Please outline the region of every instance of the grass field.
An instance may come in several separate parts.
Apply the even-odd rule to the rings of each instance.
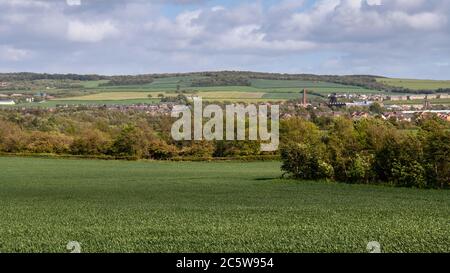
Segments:
[[[123,89],[130,90],[137,89],[151,91],[176,91],[178,86],[182,89],[185,89],[191,86],[193,79],[198,79],[203,77],[185,76],[181,76],[177,77],[173,77],[159,78],[155,79],[152,83],[140,85],[135,85],[113,86],[104,86],[98,88],[108,90],[120,89],[118,90],[125,90]]]
[[[56,99],[61,102],[68,101],[78,101],[82,103],[90,102],[94,103],[97,101],[112,101],[135,100],[143,100],[148,99],[149,94],[153,98],[158,98],[158,95],[163,94],[165,97],[176,96],[176,93],[164,92],[104,92],[100,93],[94,94],[84,96],[72,97],[64,99]],[[219,91],[201,92],[195,93],[195,96],[199,96],[206,100],[235,100],[262,99],[264,93],[258,92],[247,92]],[[185,94],[189,96],[194,94]]]
[[[202,94],[205,100],[216,101],[245,102],[253,102],[282,101],[301,98],[303,88],[320,96],[309,94],[309,100],[322,100],[332,93],[369,94],[381,94],[376,90],[372,90],[359,87],[319,81],[285,80],[251,79],[251,86],[226,86],[196,87],[192,86],[193,79],[205,78],[198,76],[177,76],[179,77],[156,78],[152,83],[137,85],[111,86],[100,86],[108,80],[79,82],[83,88],[67,89],[33,90],[19,91],[28,94],[34,94],[44,91],[49,94],[56,96],[57,103],[53,102],[44,103],[39,105],[31,104],[23,104],[24,107],[31,106],[53,107],[63,100],[69,104],[101,104],[131,104],[133,100],[139,103],[147,103],[146,98],[150,95],[156,99],[159,93],[168,96],[175,96],[178,89],[187,94]],[[450,81],[413,80],[380,78],[376,79],[392,86],[399,86],[414,89],[427,89],[450,88]],[[0,93],[20,92],[13,90],[0,90]],[[381,92],[385,95],[402,95],[399,93]]]
[[[258,92],[235,92],[229,91],[231,92],[200,92],[196,95],[201,97],[205,99],[259,99],[263,97],[264,93]]]
[[[157,103],[161,100],[155,98],[149,99],[135,99],[113,100],[51,100],[43,102],[24,103],[15,105],[7,106],[0,106],[0,109],[5,108],[25,107],[34,108],[39,108],[54,107],[62,105],[123,105],[148,104],[152,104]]]
[[[442,88],[444,89],[446,88],[450,88],[450,81],[428,80],[405,79],[380,78],[378,78],[377,81],[384,83],[391,86],[407,88],[414,90],[434,90]]]
[[[94,94],[83,96],[66,98],[64,99],[57,99],[62,101],[67,100],[89,101],[108,100],[120,100],[141,99],[148,99],[150,94],[153,98],[157,98],[159,94],[162,94],[166,96],[175,96],[175,94],[160,93],[152,92],[103,92],[101,93]]]
[[[380,186],[346,185],[321,182],[302,182],[280,179],[279,162],[242,163],[234,162],[209,163],[93,161],[84,160],[0,157],[2,176],[0,180],[0,252],[65,252],[68,241],[79,241],[83,252],[365,252],[368,241],[380,241],[383,252],[450,252],[450,191],[441,191],[392,188]]]
[[[209,99],[216,99],[220,100],[227,99],[233,101],[247,101],[251,99],[260,101],[279,100],[297,99],[302,89],[306,88],[311,91],[326,95],[333,93],[379,93],[375,91],[355,86],[349,86],[332,83],[316,81],[286,80],[273,80],[255,79],[251,80],[251,86],[224,86],[202,87],[192,87],[192,80],[199,77],[191,77],[179,76],[181,77],[156,78],[153,83],[141,85],[111,86],[98,87],[91,89],[106,95],[101,95],[103,100],[107,96],[114,97],[114,91],[121,94],[115,96],[133,96],[134,99],[137,96],[142,96],[135,93],[163,93],[168,94],[175,92],[178,87],[185,92],[199,92],[206,95]],[[87,96],[82,100],[89,100],[92,96]],[[68,99],[72,100],[77,100],[82,98],[76,97]],[[214,96],[208,93],[219,93]],[[96,82],[92,82],[91,86],[95,86]],[[126,92],[130,95],[122,94]]]
[[[30,90],[19,91],[15,90],[0,90],[0,93],[8,94],[13,92],[17,92],[34,95],[41,92],[47,93],[57,97],[52,101],[46,102],[38,105],[34,103],[19,105],[22,107],[53,107],[59,104],[83,105],[86,104],[132,104],[131,101],[138,101],[135,103],[148,103],[144,100],[150,95],[155,99],[160,94],[164,94],[164,96],[175,96],[177,91],[182,91],[186,94],[201,94],[205,100],[214,101],[247,102],[257,103],[271,101],[284,101],[292,99],[299,99],[304,88],[316,93],[326,96],[332,93],[357,93],[372,94],[380,92],[355,86],[349,86],[327,82],[315,81],[251,79],[251,86],[224,86],[198,87],[192,86],[193,80],[203,78],[199,76],[177,76],[179,77],[156,78],[152,83],[137,85],[111,86],[101,86],[101,84],[107,83],[107,80],[91,81],[81,81],[76,83],[83,87],[70,89],[66,89],[50,88],[52,89],[37,88]],[[317,96],[310,94],[308,98],[312,100],[323,99]]]
[[[297,99],[301,98],[301,89],[288,87],[284,88],[266,89],[258,89],[253,87],[243,86],[222,86],[218,87],[207,87],[189,88],[184,90],[186,95],[191,95],[200,96],[206,100],[216,100],[221,101],[225,100],[234,101],[261,101],[261,102],[274,100],[283,101],[291,99]],[[155,99],[160,93],[167,97],[168,96],[175,96],[176,94],[174,90],[167,89],[166,91],[157,89],[144,89],[142,85],[139,89],[105,89],[96,94],[91,94],[83,96],[70,97],[56,100],[78,101],[93,102],[100,100],[121,100],[142,99],[148,97],[149,94]],[[335,92],[344,92],[369,93],[369,91],[362,89],[355,90],[351,89],[315,88],[310,90],[326,95]],[[318,98],[317,96],[309,94],[309,99]]]

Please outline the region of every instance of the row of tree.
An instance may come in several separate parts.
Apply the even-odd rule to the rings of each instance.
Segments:
[[[58,74],[38,73],[20,72],[18,73],[0,73],[0,81],[8,82],[15,81],[22,81],[45,80],[63,80],[86,81],[92,81],[103,80],[108,78],[107,76],[95,75],[96,74],[91,75],[69,74]]]
[[[418,120],[406,130],[392,122],[374,118],[370,118],[354,121],[348,118],[313,117],[311,122],[301,118],[295,117],[280,121],[280,153],[282,160],[282,169],[294,178],[311,180],[324,179],[350,183],[390,183],[397,186],[428,188],[450,188],[450,138],[449,123],[434,117]],[[171,136],[171,129],[174,119],[168,116],[152,116],[140,111],[99,110],[91,109],[81,110],[61,109],[53,111],[34,109],[23,110],[0,110],[0,153],[39,153],[135,159],[206,159],[214,157],[235,157],[261,156],[260,142],[244,141],[174,141]]]
[[[25,112],[9,110],[11,111],[0,111],[0,152],[4,153],[65,154],[134,159],[148,159],[165,160],[179,157],[200,158],[253,156],[260,154],[258,142],[242,141],[217,141],[213,142],[199,141],[188,141],[174,142],[170,134],[171,128],[174,120],[167,116],[150,116],[142,112],[134,111],[125,112],[117,111],[86,110],[73,112],[65,111],[50,112],[39,110],[29,110]]]
[[[296,178],[309,180],[328,179],[340,182],[353,183],[389,183],[397,186],[427,188],[450,188],[450,133],[447,128],[440,120],[432,118],[422,121],[418,130],[410,131],[399,130],[390,123],[377,119],[365,119],[354,122],[348,119],[341,118],[335,119],[326,131],[320,130],[315,124],[301,119],[294,118],[282,122],[282,140],[281,155],[283,163],[282,168],[286,173]]]
[[[138,85],[149,84],[153,82],[153,78],[151,76],[147,75],[139,75],[135,76],[114,76],[110,77],[108,82],[100,84],[99,86],[117,86],[134,85]]]
[[[220,75],[215,75],[207,77],[195,79],[192,80],[191,86],[194,87],[202,87],[225,86],[251,86],[251,82],[249,78],[238,75],[224,75],[218,74]]]

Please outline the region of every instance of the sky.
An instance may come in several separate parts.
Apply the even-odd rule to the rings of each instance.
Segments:
[[[219,0],[6,0],[0,0],[0,72],[32,72],[98,74],[109,75],[207,71],[234,70],[289,73],[333,74],[337,75],[366,74],[406,78],[439,79],[450,79],[450,0],[259,0],[255,1]]]

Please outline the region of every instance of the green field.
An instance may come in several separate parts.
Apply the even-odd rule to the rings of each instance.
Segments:
[[[406,88],[414,90],[436,90],[442,88],[442,89],[449,88],[450,88],[450,81],[428,80],[405,79],[382,78],[378,78],[377,81],[384,83],[391,86],[400,87]]]
[[[137,99],[145,97],[152,93],[153,98],[160,94],[164,94],[167,96],[175,96],[178,87],[187,94],[193,94],[201,96],[207,100],[230,101],[261,102],[275,100],[281,101],[292,99],[299,99],[304,88],[326,96],[331,93],[378,93],[371,90],[353,86],[347,86],[338,84],[316,81],[286,80],[251,80],[251,86],[224,86],[202,87],[191,87],[193,77],[170,77],[166,78],[159,78],[150,84],[121,86],[98,86],[98,81],[87,84],[93,88],[88,89],[97,93],[84,96],[69,97],[65,100],[91,102],[95,103],[96,100],[108,100]],[[319,96],[309,95],[309,99],[318,99]]]
[[[83,252],[365,252],[368,241],[380,241],[383,252],[450,252],[450,192],[444,191],[390,188],[381,186],[347,185],[322,182],[304,182],[280,179],[280,164],[276,162],[241,163],[237,162],[208,163],[95,161],[84,160],[0,157],[2,172],[0,183],[0,252],[65,252],[68,241],[79,241]]]
[[[143,85],[113,86],[109,86],[96,88],[103,91],[118,91],[122,92],[128,90],[132,92],[138,91],[143,92],[153,92],[176,91],[178,85],[182,90],[191,91],[217,91],[222,92],[226,91],[241,92],[283,93],[290,92],[299,92],[304,88],[320,93],[345,92],[368,93],[374,92],[374,91],[354,86],[349,86],[332,83],[316,81],[286,80],[271,80],[257,79],[251,80],[251,86],[225,86],[203,87],[192,87],[191,85],[193,77],[171,77],[167,78],[158,78],[152,83]]]
[[[67,89],[60,89],[53,87],[49,89],[45,88],[46,84],[51,84],[56,87],[58,82],[45,82],[26,90],[0,90],[2,94],[19,93],[34,95],[41,93],[45,93],[57,97],[52,101],[47,102],[40,104],[32,103],[28,104],[24,103],[19,106],[24,107],[33,107],[37,106],[46,107],[53,107],[60,104],[82,105],[103,104],[134,104],[131,102],[142,103],[147,103],[146,98],[150,95],[156,99],[159,93],[168,96],[175,96],[177,91],[181,91],[187,95],[196,95],[201,94],[205,100],[215,101],[246,102],[253,102],[282,101],[301,98],[302,89],[306,89],[320,96],[309,94],[309,100],[322,100],[331,93],[357,93],[372,94],[380,92],[360,87],[319,81],[254,79],[250,80],[251,86],[223,86],[197,87],[193,86],[193,80],[205,78],[200,76],[179,76],[173,77],[155,78],[152,83],[136,85],[110,86],[102,86],[108,80],[90,81],[73,81],[73,83],[82,87]],[[64,100],[64,104],[59,102]]]
[[[175,96],[177,91],[182,91],[185,95],[200,94],[204,95],[205,99],[210,101],[251,102],[283,101],[301,98],[302,89],[306,89],[310,92],[308,100],[325,100],[328,95],[332,93],[367,94],[401,95],[400,93],[384,92],[369,89],[357,86],[347,85],[321,81],[293,80],[251,79],[250,86],[223,86],[197,87],[193,86],[193,80],[205,78],[201,76],[174,76],[170,77],[155,78],[153,82],[147,84],[115,86],[102,86],[108,80],[90,81],[74,81],[73,83],[83,86],[79,88],[65,89],[51,88],[47,90],[43,86],[49,83],[45,81],[37,87],[35,86],[29,90],[0,90],[4,94],[14,93],[35,94],[42,92],[55,96],[57,102],[49,102],[37,106],[53,107],[58,104],[60,100],[64,100],[69,104],[132,104],[133,100],[137,103],[146,103],[145,99],[150,94],[155,99],[159,93],[168,96]],[[402,87],[418,90],[434,90],[440,88],[450,88],[450,81],[417,80],[382,78],[378,78],[377,80],[391,86]],[[35,104],[24,104],[20,106],[36,106]],[[57,82],[49,82],[57,86]]]
[[[157,103],[161,100],[155,98],[147,99],[134,99],[112,100],[103,99],[101,100],[51,100],[43,102],[24,103],[10,106],[0,106],[0,109],[3,108],[28,107],[31,108],[37,107],[35,108],[44,107],[42,108],[49,107],[54,107],[63,105],[67,105],[71,106],[72,105],[124,105],[147,104],[152,104]]]
[[[134,90],[134,89],[150,91],[176,91],[178,86],[182,89],[185,89],[191,86],[193,79],[200,79],[203,77],[185,76],[180,76],[178,77],[174,77],[156,78],[152,83],[140,85],[135,85],[113,86],[102,86],[97,88],[94,86],[93,88],[99,89],[110,90],[118,89],[121,90]]]

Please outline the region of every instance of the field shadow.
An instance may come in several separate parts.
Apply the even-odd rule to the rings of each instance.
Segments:
[[[278,177],[272,177],[270,178],[267,177],[263,178],[256,178],[253,180],[260,181],[266,181],[277,180],[280,178]]]

